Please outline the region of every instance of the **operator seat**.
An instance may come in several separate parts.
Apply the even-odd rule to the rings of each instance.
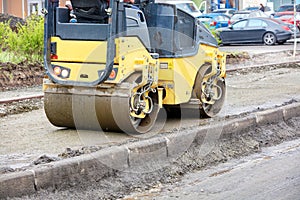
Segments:
[[[108,17],[108,16],[105,10],[106,9],[108,8],[108,4],[106,0],[71,0],[71,2],[73,9],[74,14],[77,18],[77,22],[82,23],[107,23]]]

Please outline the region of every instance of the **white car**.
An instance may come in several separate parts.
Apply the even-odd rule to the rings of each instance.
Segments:
[[[229,24],[233,24],[235,22],[243,19],[257,17],[263,17],[268,18],[269,16],[263,12],[259,10],[246,10],[242,11],[236,11],[232,16],[230,19]]]
[[[264,6],[264,13],[269,17],[273,17],[275,11],[274,11],[273,7],[268,6]],[[257,6],[253,7],[248,7],[242,10],[243,11],[252,11],[259,10],[259,7]]]
[[[203,14],[199,11],[199,10],[195,3],[193,1],[189,0],[181,1],[175,0],[171,1],[157,0],[154,2],[159,3],[166,3],[176,5],[177,8],[182,10],[192,15],[197,18],[198,17]]]
[[[235,11],[236,13],[236,9],[230,8],[226,8],[222,9],[217,9],[211,12],[214,13],[219,13],[224,14],[230,17],[234,14]]]

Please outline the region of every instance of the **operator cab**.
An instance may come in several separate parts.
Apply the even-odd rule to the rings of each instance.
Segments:
[[[202,24],[197,18],[172,4],[164,3],[154,3],[140,4],[140,9],[120,1],[117,6],[117,20],[115,24],[108,23],[108,17],[111,13],[106,0],[71,0],[73,10],[61,7],[56,7],[56,16],[54,36],[58,36],[63,40],[74,40],[105,41],[110,37],[109,30],[111,26],[116,26],[116,32],[117,36],[137,36],[149,52],[154,53],[158,53],[160,57],[180,57],[190,55],[195,55],[198,51],[199,43],[209,43],[210,45],[217,46],[217,42],[208,30]],[[76,16],[76,23],[70,22],[72,17]]]

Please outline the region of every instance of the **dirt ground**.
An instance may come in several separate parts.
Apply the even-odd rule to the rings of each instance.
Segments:
[[[26,87],[31,86],[38,85],[42,84],[42,80],[44,76],[44,69],[42,65],[37,63],[35,64],[21,63],[17,64],[9,63],[0,63],[0,91],[10,90],[19,88],[20,87]]]
[[[0,61],[0,91],[10,90],[15,89],[22,87],[26,87],[30,86],[39,85],[42,83],[42,79],[44,75],[44,70],[42,64],[38,63],[30,64],[26,62],[22,62],[17,64],[9,63],[1,63]],[[18,27],[18,24],[25,24],[25,21],[23,19],[13,16],[5,14],[0,13],[0,23],[9,23],[11,29],[15,31],[17,31]],[[2,49],[3,52],[6,49]]]
[[[6,14],[0,13],[0,22],[6,23],[9,22],[10,24],[11,29],[17,31],[17,28],[18,24],[23,24],[26,22],[21,18],[17,17]]]

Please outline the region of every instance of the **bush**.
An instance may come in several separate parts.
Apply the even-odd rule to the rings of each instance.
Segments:
[[[219,46],[222,42],[221,39],[219,36],[219,32],[217,31],[215,30],[217,29],[211,29],[209,25],[205,24],[204,24],[206,27],[212,34],[216,40]]]
[[[0,23],[0,47],[4,47],[5,39],[7,36],[7,34],[10,29],[9,30],[9,26],[8,24],[3,22],[4,23]]]
[[[5,49],[9,54],[12,54],[12,57],[16,56],[20,58],[29,62],[42,62],[43,54],[43,17],[35,15],[33,15],[26,19],[26,23],[23,25],[20,23],[17,24],[17,30],[13,30],[9,27],[9,23],[0,23],[0,43],[1,47]]]
[[[217,41],[219,45],[222,43],[221,39],[219,35],[219,32],[215,30],[213,30],[211,31]]]

